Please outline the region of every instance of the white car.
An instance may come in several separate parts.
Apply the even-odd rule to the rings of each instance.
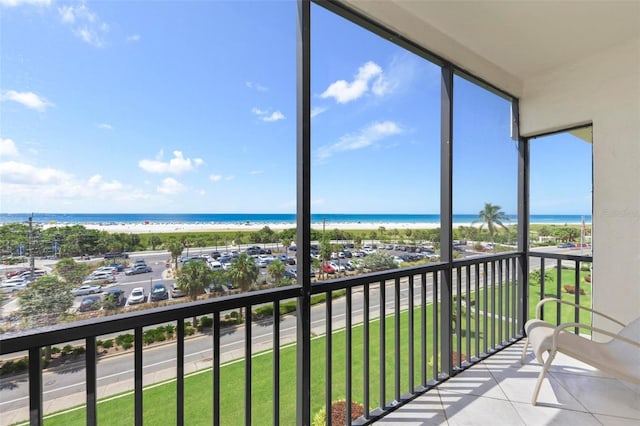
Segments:
[[[106,284],[115,283],[117,280],[115,276],[109,272],[101,272],[88,275],[83,282],[83,285],[101,285]]]
[[[78,288],[76,288],[71,290],[71,293],[75,296],[87,295],[97,293],[101,293],[103,288],[99,285],[85,284]]]
[[[146,301],[146,296],[144,292],[144,288],[140,287],[136,287],[138,288],[134,288],[128,298],[127,303],[129,305],[143,303]]]
[[[13,277],[9,279],[4,281],[0,285],[0,293],[10,293],[24,289],[29,283],[29,281],[23,278],[19,277]]]

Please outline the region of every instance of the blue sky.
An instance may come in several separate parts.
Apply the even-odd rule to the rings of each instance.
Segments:
[[[234,212],[287,213],[295,211],[296,76],[295,1],[218,1],[74,2],[38,0],[0,0],[0,212],[159,212]],[[317,213],[435,213],[439,211],[440,68],[316,6],[312,7],[312,212]],[[475,214],[487,202],[501,205],[508,214],[516,211],[516,148],[509,136],[509,103],[457,76],[455,83],[454,164],[454,212]],[[539,157],[532,146],[532,213],[590,213],[590,147],[546,143]],[[556,184],[559,173],[570,170],[568,189]]]

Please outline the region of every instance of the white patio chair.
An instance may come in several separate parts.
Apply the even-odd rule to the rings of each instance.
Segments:
[[[535,406],[543,380],[558,351],[594,367],[611,376],[629,382],[640,384],[640,316],[627,325],[609,316],[589,308],[584,307],[571,302],[553,298],[547,298],[540,301],[536,307],[536,318],[528,321],[525,325],[526,338],[520,362],[524,363],[526,352],[530,343],[536,358],[544,366],[538,377],[531,402]],[[551,302],[568,305],[589,311],[593,314],[607,319],[619,325],[623,328],[617,333],[577,323],[563,323],[556,327],[540,319],[540,313],[543,305]],[[601,343],[565,330],[575,327],[588,330],[608,336],[611,340]],[[544,352],[548,353],[545,361],[543,357]]]

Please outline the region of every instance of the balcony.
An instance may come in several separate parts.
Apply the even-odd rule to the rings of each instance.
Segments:
[[[325,302],[305,307],[300,286],[274,289],[97,319],[3,336],[0,348],[2,356],[26,350],[29,355],[29,375],[12,380],[3,379],[3,388],[28,386],[29,407],[13,409],[9,403],[3,409],[3,425],[26,420],[39,425],[53,413],[67,410],[50,418],[68,422],[72,412],[76,421],[92,424],[104,421],[109,399],[130,398],[132,410],[119,413],[129,423],[156,422],[158,413],[148,409],[158,403],[152,391],[161,382],[171,401],[161,415],[171,423],[192,424],[196,411],[206,411],[205,423],[224,424],[302,424],[293,406],[312,415],[323,408],[330,413],[333,401],[357,402],[368,408],[353,424],[412,422],[464,424],[478,410],[504,410],[508,425],[540,418],[581,420],[583,415],[602,420],[613,414],[623,421],[640,418],[632,403],[635,393],[619,382],[604,378],[567,359],[559,359],[543,392],[540,407],[531,407],[528,402],[539,367],[530,357],[525,367],[519,364],[521,328],[529,307],[544,295],[561,295],[565,286],[575,287],[573,299],[582,304],[591,294],[582,274],[589,272],[590,256],[533,252],[526,259],[522,253],[512,252],[456,260],[450,269],[445,263],[374,273],[313,284],[309,300],[324,294]],[[112,384],[106,366],[111,358],[96,357],[96,343],[101,337],[134,329],[134,340],[128,369]],[[51,344],[60,346],[72,341],[83,341],[87,350],[83,362],[66,369],[43,372],[41,349]],[[184,325],[192,316],[210,315],[214,320],[203,359],[194,359],[190,347],[196,339],[186,338]],[[144,348],[144,329],[167,323],[176,324],[176,339],[165,345],[171,358],[158,361],[157,348]],[[199,370],[213,374],[206,388],[206,402],[190,403],[190,377]],[[84,384],[58,393],[49,385],[65,374],[81,374]],[[224,312],[247,307],[243,325],[236,328],[220,327]],[[272,306],[276,321],[256,321],[251,314],[256,306]],[[295,315],[279,315],[281,304],[297,298],[299,312]],[[575,312],[545,311],[548,321],[554,322],[567,315],[573,319]],[[528,269],[541,271],[539,284],[529,283],[522,273]],[[614,412],[604,408],[599,392],[615,396]],[[231,333],[241,336],[239,346],[231,350],[224,339]],[[225,371],[231,360],[242,365],[233,375]],[[233,387],[238,397],[231,413],[228,394]],[[256,390],[265,391],[264,381],[270,395],[256,394]],[[591,318],[575,316],[577,320],[589,323]],[[582,383],[589,383],[589,392],[585,393]],[[167,363],[154,371],[153,364]],[[265,327],[268,332],[255,339]],[[266,354],[269,362],[259,359]]]

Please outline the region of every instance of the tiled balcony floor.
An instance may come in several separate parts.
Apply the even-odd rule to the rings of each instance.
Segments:
[[[387,416],[375,425],[399,425],[406,426],[429,425],[549,425],[578,426],[595,425],[636,426],[640,424],[640,386],[634,385],[603,376],[597,370],[564,355],[558,354],[542,386],[537,406],[531,406],[530,400],[541,366],[529,351],[525,364],[521,366],[520,355],[524,342],[521,341],[476,365]]]

